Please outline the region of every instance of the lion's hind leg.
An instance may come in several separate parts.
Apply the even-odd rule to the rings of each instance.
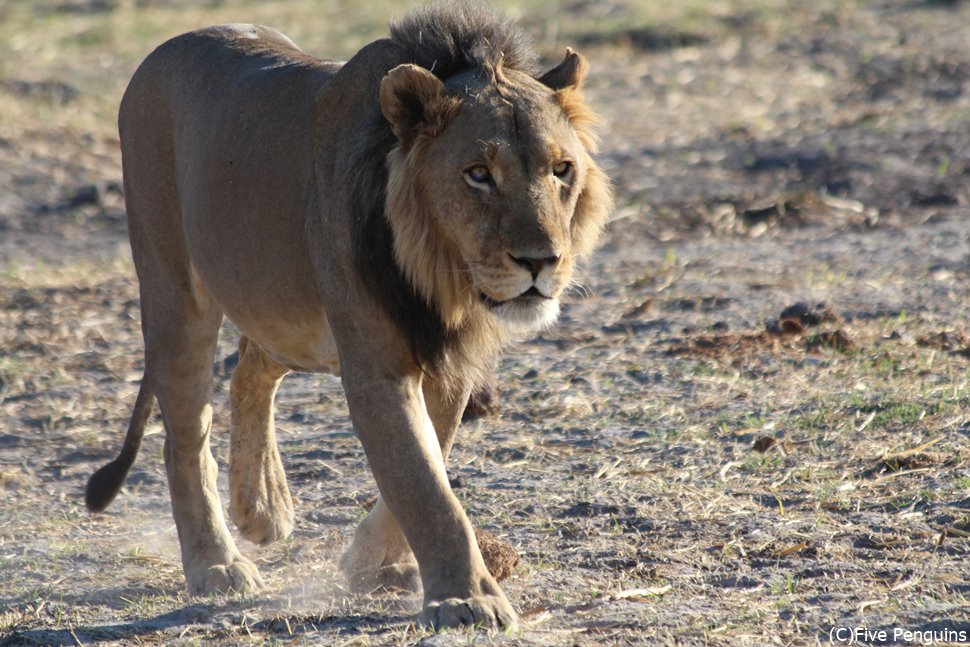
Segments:
[[[164,455],[173,511],[181,547],[183,568],[190,594],[199,595],[232,591],[241,592],[257,590],[263,585],[254,564],[239,553],[227,528],[217,488],[217,466],[209,447],[212,418],[212,364],[222,313],[202,292],[180,302],[166,303],[164,317],[153,316],[166,289],[152,293],[142,290],[143,309],[146,313],[146,366],[156,393],[166,430]]]
[[[240,341],[239,364],[233,372],[230,389],[231,411],[231,431],[229,473],[230,495],[229,514],[245,538],[255,543],[263,545],[287,537],[293,529],[294,511],[276,441],[273,417],[273,404],[276,391],[288,369],[271,358],[255,343],[242,336]]]

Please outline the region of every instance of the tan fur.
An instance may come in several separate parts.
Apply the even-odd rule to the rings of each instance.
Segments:
[[[191,593],[257,589],[262,583],[254,565],[239,554],[224,523],[207,436],[211,425],[212,360],[222,316],[229,316],[244,335],[231,392],[230,513],[246,537],[261,544],[285,537],[292,529],[293,510],[273,432],[273,397],[282,378],[291,369],[340,373],[354,425],[380,490],[380,501],[358,528],[340,563],[355,587],[412,585],[419,572],[425,598],[420,621],[434,627],[465,625],[515,626],[517,616],[483,561],[471,525],[450,488],[444,465],[470,391],[507,336],[550,324],[578,259],[590,253],[611,209],[609,182],[591,158],[593,117],[576,94],[588,66],[571,50],[562,64],[539,80],[497,55],[493,62],[458,64],[445,79],[408,61],[421,60],[420,47],[400,36],[374,42],[345,64],[317,61],[302,53],[280,33],[261,27],[234,25],[196,31],[165,43],[140,66],[126,93],[119,116],[130,236],[140,283],[145,339],[145,379],[123,456],[89,482],[88,501],[107,506],[132,461],[154,393],[166,426],[165,459],[186,577]],[[485,36],[469,35],[490,47],[508,26],[487,16],[454,17],[472,5],[461,4],[412,18],[451,26],[457,33],[476,20]]]
[[[434,218],[418,188],[421,182],[421,168],[415,162],[421,158],[416,154],[405,154],[399,146],[390,153],[388,160],[389,174],[387,212],[394,231],[394,252],[397,263],[404,269],[406,278],[429,303],[434,303],[447,328],[457,330],[464,324],[469,314],[475,312],[478,299],[472,288],[472,280],[459,251],[435,224]]]
[[[273,402],[276,391],[289,369],[268,357],[259,346],[242,337],[239,347],[239,363],[233,373],[230,387],[231,419],[229,474],[230,496],[229,514],[244,537],[255,543],[263,545],[287,537],[293,529],[294,511],[276,441],[273,414]]]

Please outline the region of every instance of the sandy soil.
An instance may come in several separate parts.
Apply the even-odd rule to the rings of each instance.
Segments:
[[[240,543],[260,565],[269,590],[255,597],[193,599],[185,594],[161,461],[161,424],[155,419],[125,491],[105,515],[88,515],[80,498],[88,474],[117,451],[137,389],[141,363],[137,289],[127,252],[116,153],[71,141],[0,142],[0,583],[0,644],[262,643],[365,644],[828,644],[856,629],[867,644],[917,644],[913,631],[970,642],[970,418],[969,414],[970,142],[970,8],[962,2],[877,2],[828,10],[793,8],[785,23],[755,10],[722,14],[717,28],[698,32],[644,29],[588,37],[581,45],[594,64],[588,97],[607,120],[601,161],[615,180],[620,204],[602,249],[586,269],[556,329],[514,347],[500,363],[498,413],[467,423],[453,452],[450,475],[474,522],[515,546],[522,561],[504,587],[528,624],[517,636],[421,632],[410,624],[417,598],[350,594],[333,564],[376,490],[351,429],[338,381],[326,376],[291,375],[281,389],[277,416],[281,451],[297,507],[297,530],[288,541],[263,549]],[[226,365],[236,339],[227,323],[217,366],[216,427],[228,425]],[[225,471],[226,434],[216,432],[213,450]],[[563,12],[596,11],[589,3],[567,3]],[[29,91],[1,78],[0,94]],[[31,90],[71,101],[55,86]],[[597,10],[622,12],[624,4],[609,2]]]

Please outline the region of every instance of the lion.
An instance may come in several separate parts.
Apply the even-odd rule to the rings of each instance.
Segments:
[[[380,492],[376,504],[359,525],[339,565],[356,587],[420,584],[424,597],[419,623],[434,628],[464,626],[515,628],[518,615],[485,565],[471,524],[449,485],[445,464],[469,393],[507,341],[552,324],[577,263],[591,253],[611,210],[611,183],[593,159],[596,117],[580,97],[588,62],[569,48],[560,64],[540,75],[529,39],[483,3],[451,2],[413,9],[390,26],[390,36],[367,45],[345,63],[310,57],[282,34],[268,27],[238,24],[215,26],[175,37],[158,47],[137,69],[120,103],[119,124],[129,236],[140,289],[145,371],[121,454],[90,477],[85,497],[89,509],[101,512],[120,491],[157,399],[165,429],[164,459],[187,587],[191,594],[256,591],[263,585],[255,564],[241,555],[227,529],[216,485],[217,466],[210,451],[214,354],[223,317],[232,320],[243,336],[230,387],[229,513],[244,537],[260,545],[286,537],[293,528],[294,511],[275,437],[272,405],[281,380],[290,371],[328,372],[340,376],[353,423]]]

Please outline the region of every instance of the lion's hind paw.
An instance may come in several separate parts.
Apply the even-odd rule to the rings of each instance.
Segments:
[[[242,557],[238,557],[228,564],[220,564],[209,566],[199,578],[188,577],[189,590],[192,595],[204,596],[214,594],[237,593],[255,593],[262,589],[264,584],[256,566],[250,561]]]
[[[375,569],[365,569],[354,572],[345,571],[349,586],[355,593],[366,593],[378,590],[395,591],[402,591],[416,593],[421,590],[420,577],[417,564],[413,562],[402,562],[380,566]]]

